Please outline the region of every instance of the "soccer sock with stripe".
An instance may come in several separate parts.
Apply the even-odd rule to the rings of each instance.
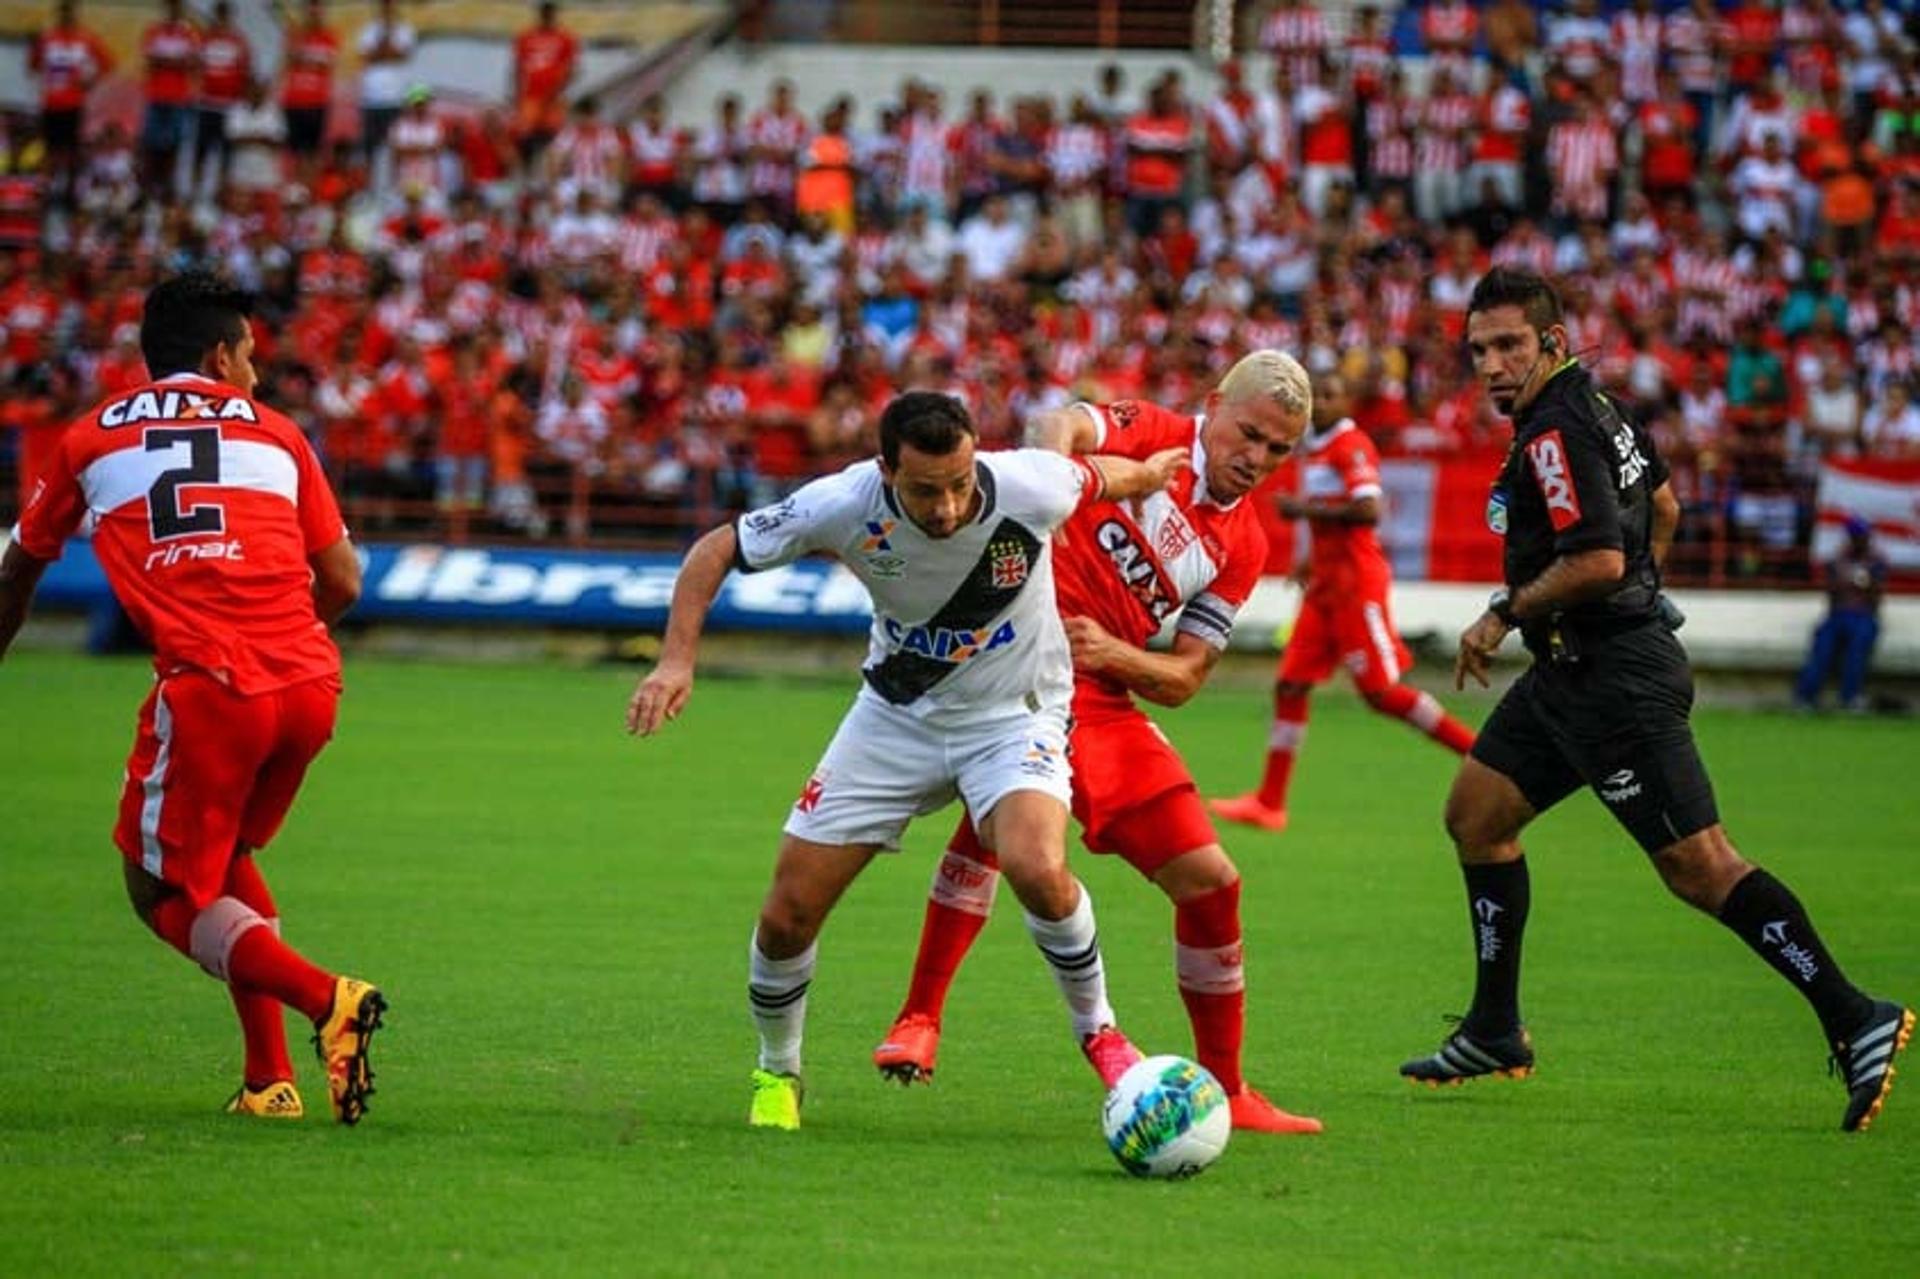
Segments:
[[[801,1070],[801,1055],[807,996],[816,963],[817,943],[809,945],[801,954],[785,959],[771,959],[762,952],[757,930],[750,945],[749,1007],[760,1036],[759,1064],[762,1069],[777,1073],[798,1075]]]
[[[1785,885],[1757,866],[1736,883],[1718,911],[1718,918],[1810,1002],[1829,1041],[1837,1043],[1865,1023],[1873,1012],[1873,1001],[1848,980],[1819,937],[1797,897]]]
[[[295,1077],[287,1044],[283,1005],[270,995],[230,982],[229,989],[243,1033],[245,1048],[245,1083],[254,1087]],[[280,936],[280,922],[272,895],[251,854],[233,858],[224,886],[225,894],[235,898],[259,914],[276,936]]]
[[[328,1015],[336,980],[333,975],[311,964],[279,939],[250,906],[225,895],[199,912],[184,894],[171,893],[160,901],[151,912],[151,926],[162,939],[224,981],[260,992],[296,1009],[315,1022]],[[196,946],[195,935],[211,927],[214,912],[240,925],[212,948],[219,952],[216,958],[201,952],[209,948]],[[258,923],[246,926],[248,916]]]
[[[1104,970],[1090,893],[1076,880],[1080,895],[1076,906],[1065,918],[1055,921],[1044,920],[1027,911],[1026,920],[1029,933],[1047,961],[1069,1009],[1075,1037],[1081,1040],[1116,1021],[1106,993]]]
[[[989,918],[999,881],[996,854],[980,848],[971,855],[950,848],[935,869],[908,994],[900,1015],[920,1014],[939,1021],[956,971]]]
[[[1473,1002],[1460,1028],[1475,1037],[1496,1038],[1513,1033],[1521,1024],[1518,996],[1523,935],[1530,907],[1530,877],[1524,856],[1512,861],[1461,865],[1468,895],[1476,958],[1476,980]]]
[[[1368,703],[1382,714],[1401,719],[1433,740],[1464,756],[1472,746],[1475,738],[1474,731],[1448,714],[1437,700],[1426,692],[1396,683],[1367,696]]]
[[[1241,883],[1236,879],[1233,883],[1175,904],[1176,971],[1181,994],[1193,1029],[1196,1057],[1232,1095],[1244,1087],[1241,1068],[1245,1001],[1239,904]]]
[[[1275,693],[1274,716],[1270,727],[1269,746],[1263,778],[1258,790],[1258,798],[1267,808],[1284,809],[1295,758],[1306,736],[1309,705],[1307,695]]]

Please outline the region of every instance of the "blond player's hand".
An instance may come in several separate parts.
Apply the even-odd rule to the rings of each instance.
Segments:
[[[1063,626],[1069,643],[1072,662],[1078,668],[1093,671],[1104,670],[1113,651],[1121,643],[1095,620],[1082,616],[1070,616],[1063,619]]]
[[[644,737],[653,735],[666,724],[679,716],[689,699],[693,683],[692,667],[678,664],[660,664],[638,683],[628,705],[626,723],[628,733]]]
[[[1153,491],[1164,490],[1184,467],[1188,467],[1190,460],[1190,449],[1185,446],[1158,451],[1143,462],[1153,483]]]
[[[1470,676],[1483,688],[1490,687],[1488,677],[1491,660],[1510,629],[1492,612],[1486,612],[1461,635],[1455,667],[1455,688],[1464,690],[1466,679]]]

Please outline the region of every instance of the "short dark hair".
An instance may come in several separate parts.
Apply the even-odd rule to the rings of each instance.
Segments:
[[[945,393],[932,391],[908,391],[894,398],[883,412],[880,423],[880,445],[882,458],[890,469],[898,466],[902,445],[910,445],[916,450],[930,455],[943,456],[954,452],[964,440],[976,437],[976,429],[966,407],[956,398]]]
[[[1537,273],[1514,267],[1496,266],[1489,270],[1476,284],[1469,299],[1467,315],[1507,306],[1518,306],[1529,324],[1536,332],[1544,333],[1547,328],[1563,323],[1563,313],[1560,299],[1550,282]]]
[[[150,291],[145,301],[140,334],[141,347],[150,377],[156,379],[180,372],[200,371],[209,353],[222,343],[236,347],[245,337],[253,303],[251,295],[215,272],[195,269],[167,279]]]

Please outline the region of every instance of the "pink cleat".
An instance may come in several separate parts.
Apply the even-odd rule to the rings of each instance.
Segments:
[[[1283,808],[1270,807],[1261,801],[1257,793],[1250,793],[1228,798],[1215,798],[1208,801],[1209,808],[1218,816],[1225,820],[1250,826],[1277,834],[1285,830],[1288,823],[1287,811]]]
[[[1083,1038],[1081,1046],[1084,1054],[1099,1076],[1107,1089],[1111,1090],[1130,1067],[1143,1059],[1142,1054],[1117,1027],[1109,1025]]]
[[[1298,1135],[1317,1134],[1323,1131],[1322,1123],[1314,1118],[1292,1114],[1281,1109],[1250,1086],[1243,1086],[1242,1090],[1229,1096],[1232,1129],[1239,1130]]]

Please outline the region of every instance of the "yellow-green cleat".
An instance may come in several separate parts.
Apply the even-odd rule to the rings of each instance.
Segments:
[[[748,1121],[751,1127],[795,1131],[800,1128],[800,1109],[804,1087],[798,1075],[771,1072],[763,1069],[755,1069],[751,1077],[753,1092]]]
[[[291,1081],[281,1080],[257,1087],[243,1085],[226,1104],[224,1113],[271,1119],[301,1119],[304,1114],[304,1106],[295,1085]]]

